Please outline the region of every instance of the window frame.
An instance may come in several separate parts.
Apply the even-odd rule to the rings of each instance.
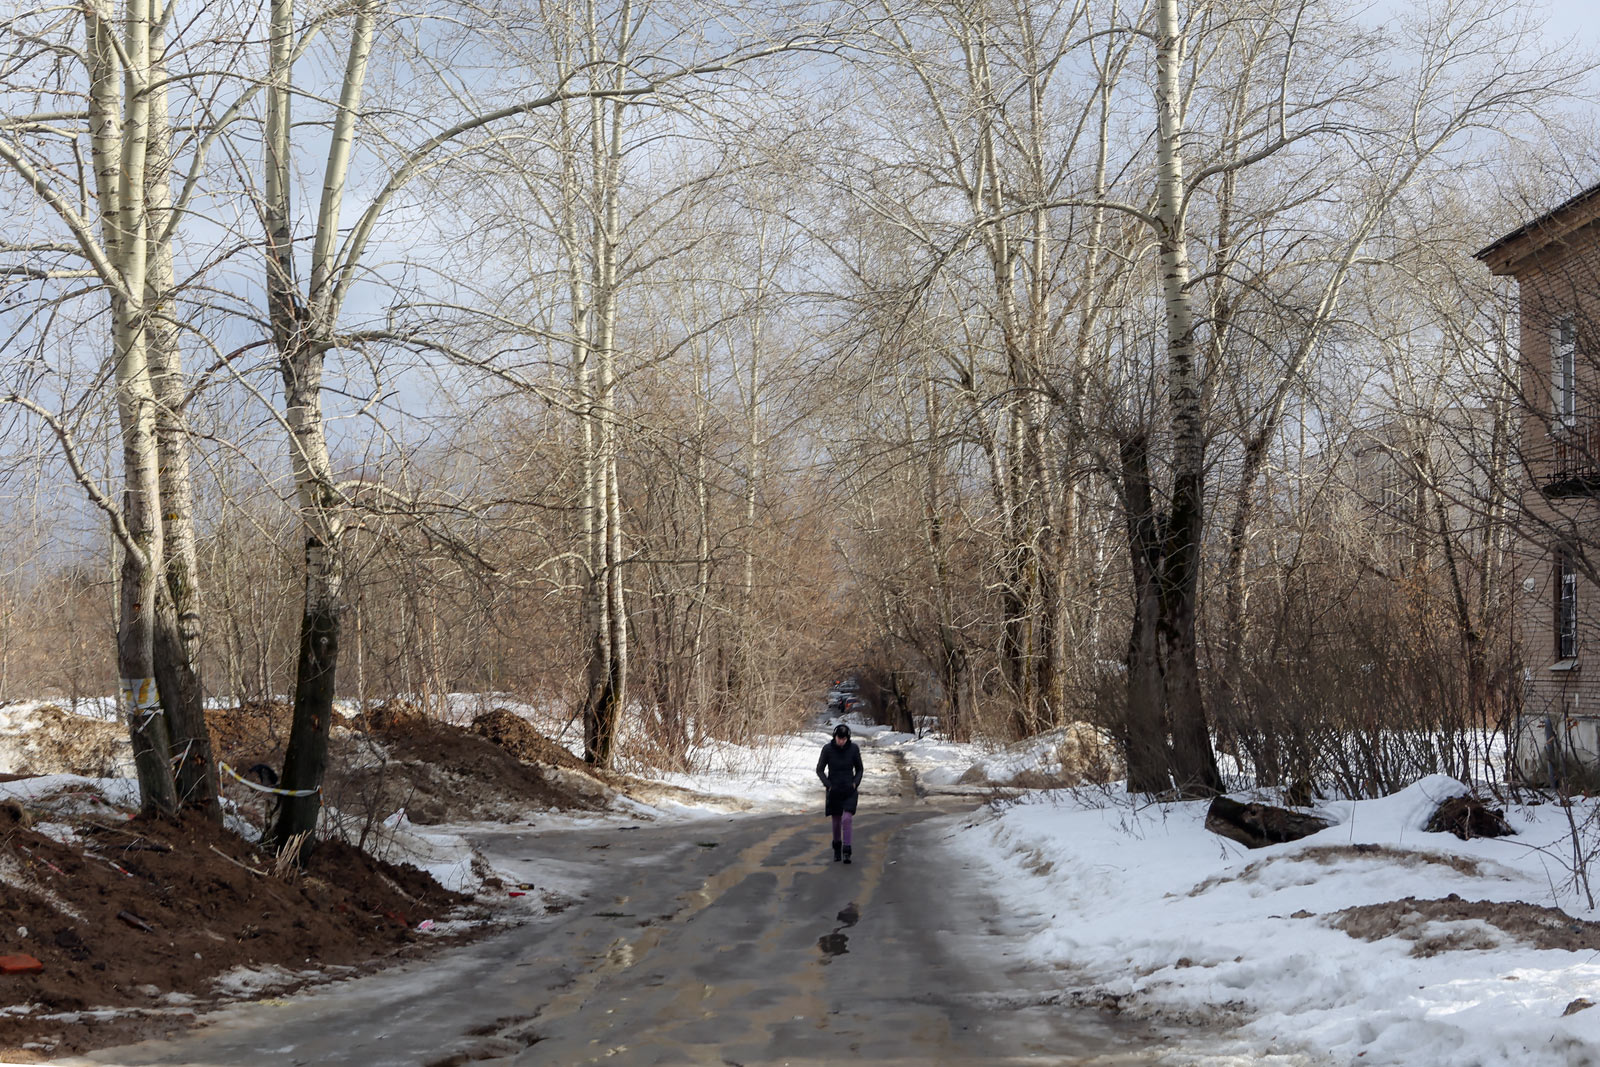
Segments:
[[[1555,594],[1554,599],[1554,650],[1558,661],[1575,660],[1578,654],[1578,603],[1577,572],[1571,553],[1565,549],[1557,547],[1554,557]]]
[[[1552,404],[1554,419],[1558,426],[1569,429],[1577,424],[1577,327],[1575,315],[1568,314],[1556,318],[1551,327],[1550,338],[1551,348]]]

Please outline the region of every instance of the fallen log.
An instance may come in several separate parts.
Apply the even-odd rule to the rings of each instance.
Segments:
[[[1204,822],[1207,830],[1236,841],[1252,849],[1299,839],[1327,828],[1334,823],[1318,816],[1256,802],[1242,803],[1223,796],[1214,797]]]

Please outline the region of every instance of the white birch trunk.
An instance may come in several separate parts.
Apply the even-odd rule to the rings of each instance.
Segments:
[[[625,102],[593,97],[590,108],[590,151],[596,215],[593,223],[591,327],[593,371],[594,466],[591,473],[593,525],[590,529],[593,565],[598,565],[598,586],[586,612],[594,627],[586,711],[586,760],[603,768],[611,765],[619,720],[627,704],[628,654],[627,615],[623,568],[625,553],[617,463],[617,384],[616,333],[618,309],[618,251],[621,227],[621,171]],[[619,93],[626,88],[632,5],[624,2],[617,21],[617,54],[604,57],[597,13],[591,2],[587,18],[589,61],[594,70],[609,66],[610,88]]]
[[[1163,629],[1165,701],[1172,738],[1173,779],[1180,791],[1205,796],[1219,791],[1222,785],[1212,749],[1199,681],[1196,618],[1203,511],[1205,424],[1197,361],[1196,322],[1184,212],[1183,102],[1180,84],[1184,42],[1176,0],[1157,0],[1157,78],[1155,91],[1158,169],[1155,212],[1167,333],[1167,399],[1173,463],[1173,486],[1162,539],[1160,594]]]
[[[175,287],[171,178],[172,165],[161,0],[152,0],[151,17],[157,28],[151,38],[149,136],[146,189],[148,253],[145,295],[149,373],[156,402],[156,425],[164,564],[155,650],[156,674],[168,720],[180,800],[215,820],[221,821],[199,670],[200,640],[200,595],[187,431],[183,414],[185,386],[181,362],[180,336],[173,305]]]
[[[148,98],[151,13],[148,0],[131,0],[126,7],[119,51],[110,3],[96,0],[85,9],[90,75],[91,148],[107,258],[118,274],[112,297],[112,330],[115,353],[115,385],[123,468],[122,522],[127,535],[120,564],[117,637],[119,686],[130,730],[141,793],[141,810],[147,814],[176,811],[177,796],[168,759],[170,739],[155,677],[154,639],[162,553],[155,399],[149,375],[145,308],[147,215],[143,192],[150,103]],[[121,98],[116,86],[121,73]]]

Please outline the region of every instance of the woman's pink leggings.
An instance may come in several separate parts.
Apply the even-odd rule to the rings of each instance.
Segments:
[[[852,845],[851,835],[852,813],[845,812],[832,816],[833,840],[841,842],[846,848]]]

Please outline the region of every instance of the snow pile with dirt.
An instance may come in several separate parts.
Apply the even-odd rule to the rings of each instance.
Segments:
[[[161,1034],[184,1027],[192,1012],[238,995],[257,995],[262,988],[234,981],[240,973],[271,974],[273,986],[341,975],[418,948],[422,942],[484,929],[490,917],[467,899],[442,889],[418,870],[383,862],[340,841],[322,841],[301,868],[275,862],[232,831],[203,819],[135,820],[127,805],[136,799],[132,781],[55,774],[0,783],[0,954],[23,957],[26,974],[8,975],[0,999],[0,1057],[17,1048],[52,1054]]]
[[[952,742],[934,734],[917,735],[884,730],[880,733],[865,727],[873,747],[900,755],[923,787],[953,787],[982,755],[982,750],[974,744]]]
[[[95,778],[72,774],[51,774],[0,783],[0,800],[10,799],[25,803],[36,802],[47,798],[51,800],[51,810],[59,815],[83,815],[99,813],[109,809],[131,810],[137,807],[139,796],[137,783],[132,777]]]
[[[402,808],[377,828],[361,845],[368,853],[389,863],[410,865],[424,871],[446,890],[470,895],[480,893],[486,868],[467,840],[461,834],[448,830],[413,826]]]
[[[132,773],[131,747],[126,730],[119,722],[102,720],[99,701],[91,705],[79,704],[82,713],[76,715],[51,702],[29,701],[0,705],[0,774],[76,774],[97,777]]]
[[[1204,830],[1206,802],[1141,805],[1111,789],[1044,793],[966,819],[949,833],[956,854],[994,872],[994,889],[1007,907],[1040,920],[1026,951],[1040,964],[1070,968],[1080,975],[1063,999],[1158,1021],[1236,1024],[1237,1054],[1259,1056],[1307,1053],[1341,1064],[1456,1067],[1562,1067],[1593,1062],[1600,1040],[1600,969],[1600,930],[1566,862],[1572,855],[1565,811],[1556,805],[1514,808],[1506,814],[1518,837],[1466,841],[1421,829],[1437,804],[1465,787],[1436,775],[1384,799],[1330,804],[1324,810],[1338,825],[1300,841],[1254,851]],[[1589,800],[1575,814],[1581,824],[1597,804]]]
[[[957,780],[962,783],[1008,785],[1030,788],[1067,787],[1110,782],[1125,775],[1114,741],[1103,731],[1085,722],[1074,722],[1006,746],[977,760]]]

